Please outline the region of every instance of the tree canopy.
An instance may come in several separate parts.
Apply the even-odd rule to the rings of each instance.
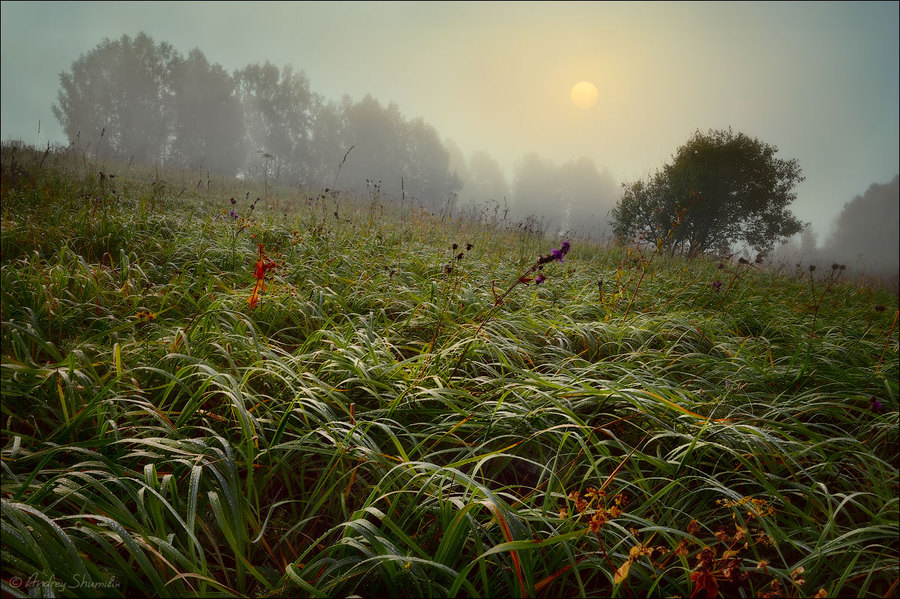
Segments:
[[[659,248],[692,256],[715,252],[723,254],[733,253],[736,245],[744,245],[764,254],[777,243],[801,231],[804,225],[787,208],[797,198],[792,188],[803,179],[797,159],[785,160],[775,157],[777,147],[729,130],[712,130],[705,134],[698,131],[678,150],[672,161],[647,179],[624,185],[624,195],[612,213],[613,229],[618,239],[656,243]]]
[[[897,271],[900,252],[900,176],[896,176],[888,183],[882,184],[872,183],[863,195],[858,195],[851,201],[846,203],[843,209],[833,222],[833,230],[827,239],[822,253],[840,261],[854,262],[865,265],[870,272],[885,270]]]
[[[454,144],[421,118],[406,119],[396,104],[383,104],[369,94],[357,101],[345,95],[340,101],[327,100],[313,91],[304,72],[269,62],[249,64],[229,72],[195,48],[185,57],[167,43],[158,43],[143,32],[133,37],[108,38],[73,62],[70,70],[60,74],[60,90],[52,109],[72,145],[87,156],[265,179],[306,189],[328,188],[420,203],[432,211],[453,210],[457,202],[484,216],[494,203],[494,215],[542,222],[575,234],[607,233],[606,215],[617,197],[615,184],[607,169],[598,170],[591,159],[582,158],[558,164],[530,152],[516,165],[509,181],[499,163],[483,151],[475,152],[468,161]]]
[[[370,95],[359,101],[327,102],[311,90],[306,74],[289,66],[279,67],[270,63],[250,64],[230,74],[217,64],[211,64],[199,49],[192,50],[186,58],[168,44],[158,43],[142,32],[133,38],[126,35],[114,40],[107,39],[74,61],[70,71],[61,74],[58,98],[52,109],[71,142],[84,152],[118,160],[257,176],[259,170],[283,183],[311,188],[330,187],[337,182],[345,189],[364,193],[371,182],[393,196],[400,197],[402,179],[406,196],[433,207],[442,205],[461,188],[462,182],[449,167],[449,155],[434,128],[420,119],[406,120],[395,105],[384,107]],[[352,146],[353,150],[337,181],[337,168]]]
[[[143,32],[133,39],[126,35],[117,40],[106,39],[95,48],[74,61],[70,72],[61,74],[58,103],[51,108],[69,139],[74,142],[83,136],[86,144],[95,144],[94,153],[105,152],[114,157],[127,160],[132,157],[140,162],[152,162],[162,157],[169,133],[166,124],[172,121],[173,65],[178,56],[171,46],[165,43],[157,44]]]

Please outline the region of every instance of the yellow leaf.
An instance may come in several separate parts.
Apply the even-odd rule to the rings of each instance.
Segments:
[[[629,557],[616,571],[613,580],[614,584],[618,584],[622,582],[627,576],[631,565],[633,560]]]

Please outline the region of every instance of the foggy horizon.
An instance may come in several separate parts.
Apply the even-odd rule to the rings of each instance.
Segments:
[[[519,205],[540,212],[546,203],[570,202],[569,219],[603,218],[625,183],[641,179],[664,166],[694,131],[730,128],[778,147],[778,157],[798,160],[806,180],[797,186],[792,212],[810,225],[820,244],[830,243],[845,206],[875,185],[888,185],[898,174],[898,5],[894,3],[786,3],[782,4],[536,3],[532,4],[370,3],[269,4],[139,3],[126,4],[2,2],[2,139],[37,144],[69,142],[49,107],[57,100],[61,74],[104,40],[144,33],[187,57],[195,48],[230,75],[253,63],[289,67],[308,78],[309,91],[332,103],[362,103],[370,95],[384,110],[395,109],[407,123],[419,122],[435,131],[457,171],[483,178],[479,193],[494,196],[504,190],[486,179],[500,172]],[[592,82],[598,90],[596,105],[580,108],[569,96],[578,81]],[[545,187],[516,174],[546,170]],[[567,172],[568,190],[546,182]]]

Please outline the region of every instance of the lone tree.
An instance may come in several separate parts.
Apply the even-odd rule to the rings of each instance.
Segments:
[[[805,225],[787,209],[797,196],[792,190],[803,178],[797,160],[783,160],[775,157],[777,148],[728,129],[701,134],[698,130],[689,141],[679,148],[672,164],[666,165],[647,180],[624,184],[624,195],[612,212],[612,225],[617,238],[624,242],[634,240],[653,243],[671,253],[680,252],[692,257],[708,253],[730,254],[735,244],[745,244],[760,253],[769,252],[776,243],[801,231]]]

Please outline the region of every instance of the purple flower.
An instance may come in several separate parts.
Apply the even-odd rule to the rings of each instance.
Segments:
[[[534,282],[538,285],[544,282],[547,278],[543,273],[539,273],[535,279]]]
[[[877,413],[883,411],[884,407],[882,403],[873,397],[870,401],[870,410]]]
[[[543,265],[554,260],[561,262],[563,262],[564,257],[570,250],[570,241],[564,241],[559,249],[552,249],[550,253],[545,256],[540,256],[536,264],[532,267],[532,271],[541,269]]]
[[[239,215],[233,210],[232,209],[229,213],[232,218],[234,219],[238,219],[239,217]]]
[[[722,286],[722,282],[717,280],[712,283],[712,285],[713,289],[717,292],[719,292]]]
[[[563,262],[564,256],[569,252],[570,248],[570,243],[567,239],[566,241],[564,241],[559,249],[552,249],[550,255],[550,259],[560,261],[558,262]]]

